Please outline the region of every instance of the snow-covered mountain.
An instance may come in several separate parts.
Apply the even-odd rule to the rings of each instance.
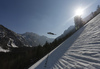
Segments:
[[[68,33],[76,31],[75,30],[75,26],[71,25],[73,26],[71,26],[66,30],[63,32],[64,33],[55,39],[59,39],[65,37]]]
[[[25,40],[23,37],[8,29],[2,25],[0,25],[0,49],[1,47],[0,51],[3,47],[5,49],[9,49],[9,47],[21,47],[25,46],[27,42]],[[24,41],[25,44],[24,45],[22,41]],[[19,38],[20,38],[20,39],[19,40]]]
[[[40,44],[40,45],[44,45],[46,42],[46,41],[50,43],[53,42],[54,39],[53,38],[49,38],[45,36],[41,36],[35,33],[31,32],[27,32],[23,34],[21,34],[26,40],[29,44],[29,45],[34,46],[36,46]]]
[[[41,45],[45,44],[46,41],[51,42],[55,39],[48,38],[45,36],[40,36],[34,33],[29,33],[29,32],[22,34],[18,34],[8,29],[2,25],[0,25],[0,51],[4,52],[3,51],[5,52],[7,49],[7,52],[9,48],[12,47],[18,47],[16,48],[20,47],[24,47],[25,45],[25,47],[36,46],[40,44]],[[6,49],[6,50],[5,51],[5,49]]]
[[[28,69],[100,69],[100,14],[95,17],[84,26],[81,28],[75,33],[61,44],[55,49],[40,60]]]

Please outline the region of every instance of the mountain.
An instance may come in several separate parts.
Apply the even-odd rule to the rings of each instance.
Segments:
[[[91,20],[81,28],[77,31],[70,37],[67,39],[55,49],[48,54],[32,66],[28,69],[100,69],[100,14],[98,15]]]
[[[40,36],[34,33],[28,32],[27,32],[23,34],[18,34],[8,29],[2,25],[0,25],[0,51],[4,52],[8,51],[11,47],[15,48],[16,46],[16,48],[21,47],[25,47],[36,46],[40,44],[41,45],[45,44],[46,40],[48,42],[51,42],[55,39],[48,38],[45,36]]]
[[[53,42],[54,39],[53,38],[49,38],[45,36],[41,36],[35,33],[31,32],[27,32],[23,34],[21,34],[26,40],[29,44],[31,46],[36,46],[40,44],[40,45],[44,45],[46,42],[47,41],[49,43]]]
[[[66,36],[68,33],[76,31],[75,30],[75,26],[71,25],[73,26],[71,26],[66,30],[63,32],[63,34],[56,38],[57,40]]]
[[[21,47],[25,46],[26,43],[27,43],[23,37],[8,29],[2,25],[0,25],[0,48],[3,49],[1,48],[5,49],[9,49],[9,47]],[[23,40],[24,42],[25,44],[23,44]]]

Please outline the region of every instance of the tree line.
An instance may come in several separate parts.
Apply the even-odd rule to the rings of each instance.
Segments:
[[[71,31],[67,34],[65,34],[67,35],[62,38],[56,39],[51,43],[46,42],[43,46],[39,45],[34,47],[24,47],[14,48],[10,48],[11,51],[9,52],[3,53],[5,52],[0,52],[0,69],[28,69],[28,67],[29,67],[35,63],[50,52],[58,46],[68,38],[74,33],[77,31]]]
[[[96,16],[100,13],[100,5],[98,5],[96,11],[92,12],[91,13],[92,16],[90,17],[88,21],[86,21],[86,22],[82,20],[81,16],[75,16],[74,19],[75,26],[76,30],[77,30],[83,26]]]

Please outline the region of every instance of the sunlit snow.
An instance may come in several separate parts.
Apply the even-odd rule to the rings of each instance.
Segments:
[[[79,30],[73,35],[65,41],[54,50],[50,53],[44,57],[36,63],[29,68],[30,69],[100,69],[100,14],[98,15],[87,24]]]

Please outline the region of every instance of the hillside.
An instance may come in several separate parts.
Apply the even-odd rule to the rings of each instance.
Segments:
[[[99,69],[100,67],[100,14],[95,17],[84,26],[80,29],[74,34],[69,38],[66,40],[61,44],[54,50],[50,53],[48,54],[43,58],[36,63],[28,69]]]
[[[23,37],[8,29],[2,25],[0,25],[0,47],[6,49],[8,49],[10,47],[22,47],[26,45],[27,43]],[[24,41],[25,44],[23,44]],[[22,41],[23,39],[23,43]]]
[[[66,30],[62,33],[64,34],[62,34],[56,38],[57,40],[64,37],[71,32],[74,32],[75,30],[75,26],[71,25],[73,26],[71,26]]]
[[[46,37],[47,36],[41,36],[37,34],[29,32],[22,34],[18,34],[14,32],[11,30],[10,30],[2,25],[0,25],[0,52],[6,52],[10,51],[10,48],[14,48],[25,47],[31,47],[38,46],[39,44],[42,45],[43,45],[47,42],[45,41],[52,42],[54,39]]]
[[[47,41],[49,43],[53,42],[54,39],[53,38],[49,38],[45,36],[41,36],[35,33],[31,32],[27,32],[23,34],[20,35],[23,36],[30,46],[36,46],[40,44],[40,45],[44,45],[46,42]]]

